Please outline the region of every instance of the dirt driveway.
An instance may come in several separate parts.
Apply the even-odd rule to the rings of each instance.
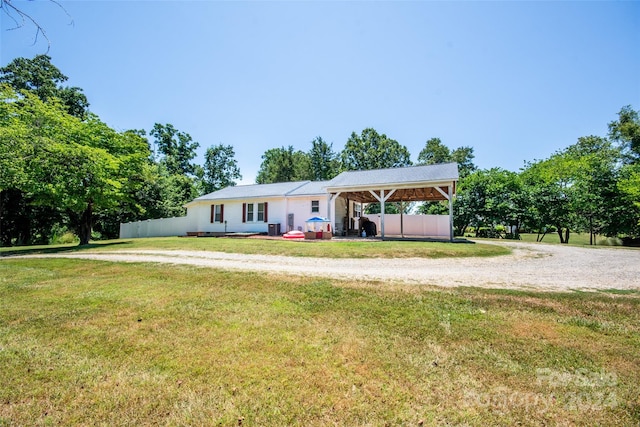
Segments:
[[[424,259],[420,258],[385,259],[334,259],[235,254],[199,251],[179,251],[149,250],[35,255],[29,257],[58,257],[125,262],[146,262],[189,265],[232,270],[270,272],[354,280],[396,282],[431,285],[446,287],[459,286],[547,290],[640,289],[640,250],[616,248],[588,248],[514,242],[501,242],[493,244],[507,245],[513,249],[512,255],[487,258]]]

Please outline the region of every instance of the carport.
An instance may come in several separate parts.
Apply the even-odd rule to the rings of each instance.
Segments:
[[[342,196],[359,203],[380,203],[380,230],[381,238],[384,239],[385,235],[384,219],[386,202],[449,201],[449,239],[453,242],[453,210],[452,203],[455,196],[456,186],[459,177],[457,163],[451,163],[441,164],[387,169],[356,171],[345,171],[327,183],[326,190],[329,194],[330,199],[328,216],[332,218],[331,213],[335,211],[335,204],[337,196]]]

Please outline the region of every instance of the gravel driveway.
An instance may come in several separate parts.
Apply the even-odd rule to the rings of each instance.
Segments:
[[[491,243],[512,247],[512,255],[484,258],[424,259],[420,258],[378,259],[339,259],[233,254],[215,252],[148,250],[83,253],[65,253],[45,255],[31,255],[27,257],[57,257],[125,262],[146,262],[190,265],[222,269],[269,272],[354,280],[366,280],[433,285],[445,287],[462,286],[545,290],[640,289],[640,250],[616,248],[590,248],[515,242]]]

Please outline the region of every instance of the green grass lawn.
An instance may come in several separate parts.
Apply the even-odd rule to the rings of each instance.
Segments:
[[[588,233],[571,233],[569,240],[569,245],[580,246],[589,246],[590,242]],[[542,243],[560,244],[560,240],[558,234],[555,232],[551,233],[547,233],[542,239]],[[522,241],[529,242],[536,242],[537,234],[533,233],[526,233],[521,235]],[[596,239],[596,245],[599,245],[605,238],[599,235]]]
[[[637,425],[640,421],[640,363],[640,294],[636,292],[541,293],[464,288],[446,289],[286,277],[188,267],[114,263],[63,259],[2,259],[0,269],[0,425],[192,425],[255,426],[400,425],[542,425]],[[213,245],[216,239],[200,239]]]
[[[435,258],[454,257],[491,256],[510,254],[510,249],[494,245],[465,243],[393,241],[368,240],[288,241],[283,239],[271,240],[248,238],[197,238],[159,237],[155,238],[129,239],[92,242],[89,246],[80,247],[74,244],[43,246],[0,248],[0,255],[15,255],[23,253],[73,251],[105,251],[150,249],[173,250],[197,250],[233,253],[333,258],[393,258],[416,257]]]

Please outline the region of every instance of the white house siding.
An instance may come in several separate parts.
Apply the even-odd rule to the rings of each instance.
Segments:
[[[263,199],[200,201],[189,204],[186,217],[156,219],[120,224],[120,238],[154,237],[167,236],[185,236],[188,232],[219,233],[268,233],[270,224],[280,224],[281,234],[287,231],[287,221],[289,212],[294,215],[294,229],[304,229],[305,221],[312,216],[326,216],[328,203],[326,194],[316,196],[268,198]],[[211,207],[213,205],[224,205],[223,216],[223,221],[211,223]],[[243,222],[243,203],[255,204],[254,221]],[[267,221],[257,221],[257,203],[267,203]],[[319,213],[311,213],[313,199],[319,201]]]
[[[315,216],[326,217],[328,213],[328,194],[323,194],[321,195],[294,197],[288,197],[288,213],[293,214],[294,218],[294,223],[293,230],[304,230],[306,220]],[[286,214],[281,222],[281,230],[283,233],[291,230],[287,230],[287,216]],[[319,201],[319,207],[318,212],[312,212],[312,201]]]
[[[257,233],[268,232],[268,224],[279,223],[286,224],[285,200],[281,199],[272,198],[270,199],[201,201],[196,204],[189,205],[187,216],[194,217],[196,228],[192,230],[186,230],[193,232],[215,232],[220,233],[229,232],[250,233],[254,232]],[[217,222],[211,223],[211,205],[224,205],[224,209],[223,222]],[[255,204],[253,221],[243,222],[243,204]],[[257,215],[258,213],[257,208],[258,203],[267,203],[267,221],[257,221]]]

